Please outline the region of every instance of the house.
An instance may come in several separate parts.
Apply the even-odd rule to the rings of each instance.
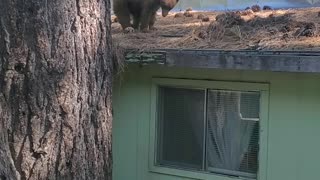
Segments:
[[[297,50],[272,49],[237,50],[189,49],[184,48],[174,49],[151,49],[141,52],[129,51],[126,55],[126,64],[125,71],[116,78],[113,93],[114,112],[113,133],[113,180],[231,180],[246,179],[269,180],[312,180],[319,179],[320,145],[320,75],[320,52],[301,47]]]

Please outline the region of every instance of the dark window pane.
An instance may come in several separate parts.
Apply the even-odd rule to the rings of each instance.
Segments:
[[[208,131],[207,136],[207,154],[208,170],[213,172],[236,176],[249,177],[256,177],[258,166],[257,159],[258,161],[259,141],[259,108],[260,94],[256,92],[223,91],[219,90],[210,90],[208,93],[207,120]]]
[[[202,166],[204,130],[204,104],[205,92],[204,90],[186,89],[177,88],[161,87],[159,90],[159,129],[158,136],[159,134],[158,151],[158,164],[163,165],[177,166],[183,168],[191,168],[200,169]]]
[[[241,98],[240,111],[243,118],[259,118],[259,114],[260,110],[259,111],[260,105],[259,107],[260,101],[260,95],[259,93],[249,92],[242,92],[241,94]]]

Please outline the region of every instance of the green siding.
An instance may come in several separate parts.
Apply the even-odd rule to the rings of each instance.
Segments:
[[[186,78],[191,79],[234,81],[270,83],[269,98],[269,112],[268,143],[267,180],[308,180],[319,179],[320,145],[320,75],[310,74],[258,72],[252,71],[215,70],[203,69],[192,69],[130,66],[126,68],[126,73],[121,74],[116,81],[114,89],[114,117],[113,130],[114,180],[191,180],[191,179],[157,173],[153,173],[149,171],[148,158],[149,146],[150,110],[152,77]],[[211,180],[221,180],[215,178]]]

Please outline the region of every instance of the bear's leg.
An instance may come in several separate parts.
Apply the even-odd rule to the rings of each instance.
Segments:
[[[120,3],[120,1],[115,1],[114,8],[114,12],[117,17],[119,22],[121,25],[123,30],[124,30],[129,27],[131,27],[130,18],[130,14],[127,4],[123,3]]]
[[[149,30],[157,30],[154,26],[156,19],[156,12],[153,12],[150,18],[149,26]]]
[[[139,29],[140,21],[140,16],[136,15],[134,16],[133,17],[133,28],[135,29]]]
[[[140,30],[143,32],[148,32],[149,28],[149,24],[153,13],[153,9],[145,8],[142,12],[141,17],[141,21]]]

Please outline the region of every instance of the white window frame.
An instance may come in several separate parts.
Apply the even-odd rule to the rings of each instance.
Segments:
[[[155,173],[191,178],[202,180],[225,180],[248,179],[252,178],[237,177],[206,172],[191,170],[180,169],[176,167],[160,166],[156,165],[157,147],[157,109],[158,87],[163,86],[181,88],[201,88],[242,91],[256,91],[260,92],[261,97],[260,108],[260,122],[259,153],[258,162],[259,168],[257,174],[257,180],[267,180],[267,167],[268,137],[268,133],[269,95],[269,84],[265,83],[238,82],[222,81],[198,80],[181,79],[162,78],[152,78],[151,97],[151,115],[150,119],[149,142],[149,171]]]

